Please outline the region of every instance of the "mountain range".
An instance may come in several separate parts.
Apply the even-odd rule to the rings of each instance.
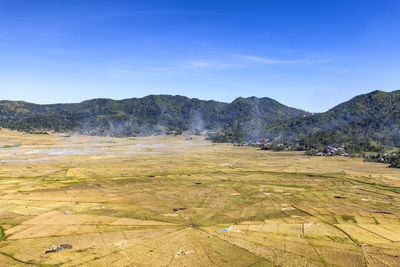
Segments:
[[[102,99],[95,99],[76,104],[64,104],[40,105],[18,101],[0,101],[0,127],[26,131],[48,130],[61,131],[74,131],[86,134],[95,135],[129,136],[146,135],[157,133],[180,133],[184,131],[216,131],[230,128],[236,125],[256,131],[267,125],[278,123],[308,115],[309,113],[283,105],[276,101],[269,98],[238,98],[230,104],[216,101],[206,101],[179,96],[161,95],[150,95],[145,97],[120,100]]]
[[[376,91],[357,96],[346,102],[342,103],[323,113],[319,113],[308,117],[291,120],[280,124],[269,127],[269,135],[277,140],[286,141],[298,138],[303,138],[311,144],[334,145],[339,145],[349,143],[356,145],[369,146],[382,145],[390,147],[396,146],[400,146],[400,90],[391,92]]]
[[[75,104],[62,104],[40,105],[19,101],[0,101],[0,127],[30,132],[45,131],[72,131],[84,134],[93,135],[128,136],[141,136],[153,134],[180,134],[184,132],[196,133],[207,132],[213,134],[217,141],[236,142],[266,138],[270,139],[274,142],[295,142],[301,140],[316,145],[359,145],[368,151],[368,146],[400,147],[400,90],[391,92],[375,91],[355,97],[334,107],[326,112],[313,114],[305,111],[286,106],[270,98],[240,97],[229,103],[213,101],[207,101],[180,96],[162,95],[151,95],[141,98],[133,98],[121,100],[103,99],[94,99]]]

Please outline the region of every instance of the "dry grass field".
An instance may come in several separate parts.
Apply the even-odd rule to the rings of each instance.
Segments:
[[[207,142],[202,137],[164,136],[137,138],[118,138],[79,136],[63,134],[30,135],[2,129],[0,135],[0,266],[185,266],[400,266],[400,169],[387,168],[386,164],[368,163],[358,159],[339,157],[308,157],[299,152],[270,152]],[[45,254],[46,249],[62,244],[70,244],[73,248]]]

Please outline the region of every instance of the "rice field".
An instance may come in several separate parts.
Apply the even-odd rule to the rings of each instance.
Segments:
[[[400,266],[400,169],[387,168],[385,164],[366,162],[356,158],[332,157],[308,157],[299,152],[268,152],[253,148],[211,143],[198,136],[161,136],[129,138],[94,137],[64,134],[32,135],[0,129],[0,266],[274,266]],[[45,254],[46,249],[69,243],[73,248]]]

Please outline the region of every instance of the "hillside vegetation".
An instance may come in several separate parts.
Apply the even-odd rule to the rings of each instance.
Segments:
[[[291,121],[287,123],[280,125],[273,129],[273,133],[281,139],[291,140],[300,136],[304,139],[306,143],[316,146],[339,145],[347,144],[349,146],[355,147],[359,150],[372,151],[376,150],[378,146],[395,147],[400,147],[400,91],[395,91],[390,93],[379,91],[375,91],[368,94],[361,95],[354,98],[333,108],[327,112]]]
[[[38,105],[24,102],[0,101],[0,126],[7,128],[25,131],[50,130],[57,131],[74,131],[91,135],[129,136],[157,134],[162,133],[180,133],[184,131],[198,132],[204,130],[210,130],[214,131],[233,128],[248,129],[248,137],[254,137],[254,133],[261,133],[267,125],[305,116],[307,112],[285,106],[274,100],[267,98],[238,98],[230,104],[213,101],[206,101],[179,96],[159,95],[152,95],[142,98],[134,98],[117,101],[109,99],[95,99],[76,104]]]
[[[153,95],[142,98],[134,98],[122,100],[94,99],[75,104],[38,105],[24,102],[0,101],[0,127],[30,132],[50,131],[72,131],[89,135],[114,136],[142,136],[156,134],[180,134],[186,131],[197,135],[205,130],[215,142],[242,142],[268,138],[273,143],[301,142],[307,147],[317,148],[329,145],[345,146],[355,151],[381,151],[383,146],[388,149],[400,146],[400,91],[387,92],[375,91],[357,96],[323,113],[311,114],[304,111],[286,106],[270,98],[240,97],[229,103],[191,99],[183,96]]]

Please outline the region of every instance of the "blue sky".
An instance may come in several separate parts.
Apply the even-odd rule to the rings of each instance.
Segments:
[[[176,94],[203,99],[211,99],[228,102],[239,96],[271,97],[284,104],[314,112],[324,111],[356,95],[379,89],[389,91],[400,89],[400,1],[394,0],[303,0],[225,1],[221,0],[183,1],[116,1],[6,0],[0,0],[0,99],[21,100],[38,103],[75,102],[100,97],[119,99],[156,94]]]

